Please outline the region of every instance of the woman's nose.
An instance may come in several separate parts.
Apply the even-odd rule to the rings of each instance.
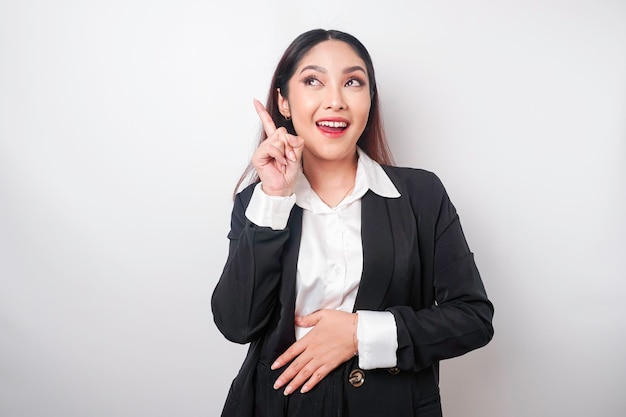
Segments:
[[[327,93],[325,99],[325,108],[336,110],[334,111],[345,109],[346,105],[341,88],[330,87],[332,88],[328,88]]]

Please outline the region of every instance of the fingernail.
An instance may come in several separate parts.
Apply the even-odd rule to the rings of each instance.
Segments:
[[[271,366],[271,370],[274,370],[280,367],[280,365],[279,361],[275,361]]]
[[[307,385],[304,385],[301,390],[300,392],[303,394],[309,391],[309,389]]]
[[[285,390],[284,391],[284,395],[286,396],[292,393],[292,388],[291,386],[287,386]]]
[[[281,379],[277,379],[274,384],[273,387],[274,389],[278,389],[283,385],[283,381]]]
[[[289,154],[289,158],[293,161],[295,162],[296,160],[296,156],[294,152],[292,151],[290,151]]]

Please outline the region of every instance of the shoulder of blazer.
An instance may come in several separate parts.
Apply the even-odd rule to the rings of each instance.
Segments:
[[[435,173],[427,170],[416,168],[385,165],[380,165],[395,185],[396,184],[402,186],[404,183],[410,187],[433,184],[433,182],[441,182]]]
[[[382,165],[383,169],[389,177],[403,197],[409,198],[415,207],[438,209],[443,199],[447,199],[447,194],[441,181],[435,173],[422,169]]]

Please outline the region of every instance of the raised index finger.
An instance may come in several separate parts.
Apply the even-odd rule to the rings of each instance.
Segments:
[[[254,99],[254,104],[256,111],[260,118],[265,132],[268,137],[276,131],[276,127],[270,115],[262,104],[258,100]]]

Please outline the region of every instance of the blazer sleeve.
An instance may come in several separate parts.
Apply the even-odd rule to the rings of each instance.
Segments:
[[[396,320],[398,335],[397,365],[400,369],[417,371],[425,368],[441,360],[458,356],[485,345],[492,339],[494,330],[492,324],[494,309],[487,295],[473,256],[466,242],[457,213],[438,177],[431,173],[429,196],[424,194],[424,189],[417,198],[422,202],[414,204],[420,249],[421,279],[421,294],[413,296],[418,300],[411,306],[398,306],[389,308]],[[433,293],[431,300],[424,301],[424,294]]]
[[[248,187],[236,196],[231,218],[231,229],[228,236],[230,242],[227,260],[220,278],[213,292],[211,303],[214,320],[218,328],[227,339],[234,342],[244,344],[258,339],[264,332],[278,299],[278,289],[281,277],[281,255],[283,246],[289,235],[289,229],[273,230],[267,227],[259,227],[248,220],[245,215],[245,209],[250,199],[253,187]]]

